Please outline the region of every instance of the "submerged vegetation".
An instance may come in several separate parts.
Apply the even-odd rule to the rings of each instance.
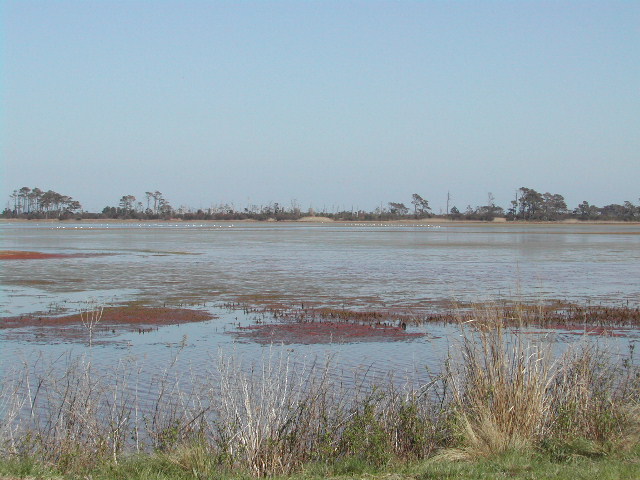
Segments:
[[[275,202],[264,205],[250,204],[241,209],[227,202],[204,209],[194,209],[184,206],[174,208],[160,191],[145,191],[145,202],[130,194],[121,196],[116,206],[105,206],[100,213],[82,211],[81,203],[51,190],[45,191],[39,188],[22,187],[11,194],[10,200],[0,216],[8,218],[43,219],[51,218],[68,219],[130,219],[145,220],[168,219],[197,220],[272,220],[285,221],[318,216],[334,220],[351,221],[375,221],[439,218],[453,220],[491,221],[496,218],[512,221],[557,221],[561,220],[640,221],[640,205],[635,205],[630,201],[598,207],[584,201],[573,209],[569,209],[562,194],[542,193],[523,186],[516,191],[515,197],[506,208],[495,204],[494,196],[489,192],[486,204],[474,207],[468,205],[463,211],[453,205],[449,209],[450,198],[448,194],[446,211],[435,215],[427,200],[417,193],[412,194],[409,207],[402,202],[388,202],[371,211],[352,208],[348,210],[339,207],[303,210],[297,201],[293,200],[289,206]]]
[[[355,372],[349,382],[331,359],[304,359],[277,345],[266,349],[261,361],[247,365],[234,353],[221,352],[209,372],[195,372],[180,363],[180,346],[165,369],[151,371],[131,357],[106,371],[97,367],[90,356],[68,357],[53,363],[42,360],[26,361],[5,374],[0,393],[0,469],[25,475],[43,471],[96,478],[135,477],[144,469],[154,478],[218,478],[222,476],[258,476],[293,475],[316,477],[408,470],[413,478],[475,478],[469,469],[488,472],[512,468],[515,478],[544,478],[531,470],[552,471],[557,462],[611,467],[612,459],[631,458],[629,470],[638,475],[637,459],[640,436],[640,373],[631,349],[625,356],[608,352],[587,340],[562,352],[554,351],[544,339],[507,326],[503,308],[485,307],[466,311],[457,318],[460,336],[438,372],[433,372],[426,383],[418,385],[395,378],[379,379]],[[153,386],[140,391],[139,378],[153,378]],[[511,324],[529,321],[514,309]]]

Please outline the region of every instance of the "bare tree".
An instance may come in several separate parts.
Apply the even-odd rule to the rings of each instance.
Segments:
[[[82,323],[88,331],[89,337],[89,347],[92,347],[93,332],[96,327],[100,322],[102,318],[104,306],[98,305],[96,301],[87,301],[85,309],[81,310],[80,314]]]

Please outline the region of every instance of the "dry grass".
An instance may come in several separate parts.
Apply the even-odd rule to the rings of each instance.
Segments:
[[[531,445],[534,439],[542,434],[550,408],[547,392],[553,377],[553,372],[549,347],[537,345],[522,336],[506,333],[503,321],[496,310],[487,309],[479,312],[474,320],[461,325],[460,357],[450,364],[449,375],[451,379],[454,411],[457,417],[459,435],[464,443],[457,454],[474,456],[496,454],[508,450],[525,448]]]
[[[292,470],[299,458],[304,457],[302,439],[293,443],[310,393],[304,387],[308,380],[305,365],[298,366],[294,375],[292,359],[281,350],[278,355],[271,349],[259,367],[252,366],[248,372],[244,371],[239,359],[234,356],[228,358],[220,357],[219,368],[221,375],[219,395],[219,444],[223,451],[232,459],[244,459],[251,471],[258,475],[269,473],[286,473]],[[290,442],[295,448],[287,448]]]
[[[566,441],[585,439],[602,447],[606,443],[611,448],[628,448],[637,444],[640,438],[639,393],[637,370],[630,362],[623,364],[614,360],[616,356],[599,348],[592,341],[586,341],[559,354],[553,354],[550,344],[543,339],[520,334],[506,328],[505,322],[518,325],[517,316],[505,320],[501,309],[488,308],[475,312],[474,318],[461,324],[460,354],[450,362],[447,374],[451,388],[453,428],[458,444],[442,453],[447,458],[471,458],[495,455],[514,450],[529,450],[551,439]]]

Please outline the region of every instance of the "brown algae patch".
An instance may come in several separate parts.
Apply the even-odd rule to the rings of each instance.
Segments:
[[[404,341],[424,336],[424,333],[408,332],[401,326],[379,326],[337,322],[322,321],[320,322],[267,324],[238,327],[238,331],[228,332],[240,339],[251,341],[261,344],[319,344],[365,342],[381,342]]]

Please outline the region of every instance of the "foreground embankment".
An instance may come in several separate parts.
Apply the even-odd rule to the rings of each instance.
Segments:
[[[365,478],[369,480],[430,480],[435,479],[476,480],[508,478],[512,480],[560,480],[593,479],[636,480],[640,477],[640,451],[635,451],[596,456],[576,454],[571,456],[541,452],[522,453],[516,452],[470,461],[408,461],[391,463],[382,467],[375,467],[356,462],[346,461],[328,465],[316,463],[305,465],[301,471],[277,478],[292,480],[312,480],[316,479],[351,480],[355,478]],[[18,460],[0,461],[0,480],[15,480],[19,478],[60,480],[64,479],[90,478],[94,480],[188,480],[211,479],[246,480],[252,477],[246,472],[230,471],[219,468],[206,453],[196,447],[172,454],[159,453],[130,457],[117,464],[99,465],[83,472],[85,476],[71,473],[64,474],[52,467],[44,465],[27,458]]]
[[[212,360],[211,372],[194,371],[179,362],[180,349],[163,365],[146,372],[135,359],[124,360],[111,370],[100,369],[92,360],[92,351],[63,359],[63,370],[38,359],[26,360],[5,374],[0,393],[0,443],[3,468],[23,468],[22,473],[45,471],[82,477],[195,478],[279,475],[324,476],[399,471],[413,478],[469,478],[496,473],[542,478],[530,469],[553,471],[555,465],[575,465],[575,459],[597,459],[588,468],[615,469],[612,458],[636,473],[640,432],[640,371],[634,360],[633,346],[626,354],[606,351],[591,341],[579,342],[559,353],[542,340],[507,327],[502,310],[489,307],[474,310],[472,322],[465,316],[458,317],[459,338],[439,370],[421,385],[400,386],[394,381],[367,380],[366,374],[344,389],[343,375],[330,358],[303,361],[286,347],[266,347],[261,361],[247,365],[236,355],[221,355]],[[153,388],[138,389],[140,375],[153,378]]]

